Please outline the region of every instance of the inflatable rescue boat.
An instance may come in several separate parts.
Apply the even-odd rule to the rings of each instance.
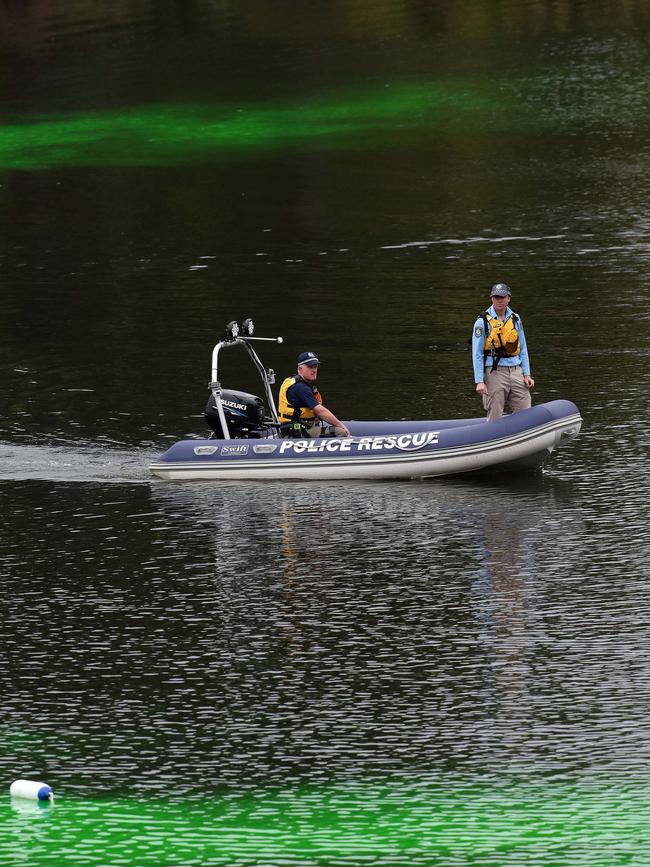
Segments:
[[[271,386],[275,380],[273,369],[264,368],[253,346],[253,341],[282,342],[282,338],[256,338],[252,320],[246,319],[240,324],[231,321],[226,330],[226,337],[213,348],[211,394],[204,416],[212,432],[209,438],[184,439],[176,443],[148,467],[154,476],[168,480],[257,480],[396,479],[425,478],[490,470],[516,470],[533,468],[542,464],[553,451],[578,436],[582,422],[578,408],[568,400],[553,400],[488,423],[484,418],[453,420],[395,421],[345,421],[351,437],[283,438]],[[244,347],[261,377],[265,391],[266,407],[260,398],[245,392],[223,389],[218,379],[218,359],[220,350],[236,346]]]

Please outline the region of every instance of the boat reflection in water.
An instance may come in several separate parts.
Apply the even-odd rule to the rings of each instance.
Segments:
[[[569,487],[538,474],[495,484],[490,480],[376,483],[213,484],[152,485],[152,501],[178,529],[201,534],[213,555],[214,614],[224,623],[224,652],[239,673],[244,657],[252,658],[268,727],[282,729],[282,718],[315,733],[307,751],[317,765],[319,744],[328,755],[334,738],[341,763],[347,758],[366,770],[378,761],[377,744],[386,741],[389,756],[406,748],[424,761],[452,769],[459,762],[499,763],[508,768],[536,761],[540,743],[535,736],[540,693],[553,688],[554,675],[544,669],[549,650],[548,614],[556,581],[562,578],[562,562],[572,538],[584,532],[580,516],[572,512]],[[325,734],[322,727],[336,723],[339,735]],[[558,513],[563,513],[561,543],[557,543]],[[281,715],[273,723],[268,716],[273,707]],[[265,694],[265,677],[273,683],[271,694]],[[356,730],[341,729],[343,719]]]

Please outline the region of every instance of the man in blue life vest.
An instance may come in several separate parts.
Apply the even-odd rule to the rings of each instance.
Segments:
[[[322,403],[322,398],[315,384],[318,374],[319,358],[312,352],[302,352],[297,358],[297,374],[287,377],[280,386],[278,409],[282,435],[298,437],[351,436],[348,428],[329,410]]]
[[[530,389],[535,385],[530,373],[530,365],[525,336],[521,319],[509,306],[512,290],[504,283],[496,283],[491,290],[492,306],[479,316],[474,325],[472,340],[472,356],[476,391],[482,398],[488,421],[493,421],[502,417],[506,402],[515,412],[531,407]]]

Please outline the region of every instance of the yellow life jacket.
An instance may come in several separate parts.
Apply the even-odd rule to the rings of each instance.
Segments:
[[[313,409],[306,407],[295,408],[288,403],[287,396],[287,392],[289,388],[299,381],[303,381],[299,375],[295,374],[286,378],[282,383],[280,387],[278,403],[278,412],[281,421],[293,421],[299,419],[308,420],[312,420],[317,417]],[[322,403],[322,398],[316,386],[311,386],[307,383],[305,383],[312,391],[315,399],[318,403]]]
[[[486,338],[484,348],[485,358],[490,357],[498,359],[505,356],[512,357],[520,354],[521,348],[518,329],[519,319],[517,315],[513,313],[504,321],[485,313],[482,316],[486,325]]]

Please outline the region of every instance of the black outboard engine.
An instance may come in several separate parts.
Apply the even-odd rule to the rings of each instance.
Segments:
[[[246,438],[259,436],[261,431],[265,429],[263,424],[265,412],[264,405],[261,399],[248,393],[234,390],[221,390],[221,401],[230,438]],[[218,438],[225,438],[215,401],[215,396],[211,395],[207,403],[204,413],[208,426],[212,429]]]

